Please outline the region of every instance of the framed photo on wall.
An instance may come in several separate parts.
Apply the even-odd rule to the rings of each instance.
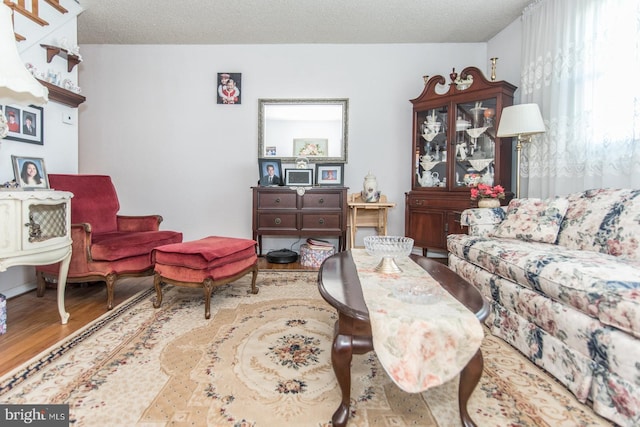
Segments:
[[[13,156],[11,156],[14,171],[15,179],[23,189],[48,189],[50,188],[45,166],[44,159],[40,158]]]
[[[334,185],[339,186],[343,185],[344,181],[343,173],[344,171],[344,164],[316,164],[316,184],[321,186],[328,185]]]
[[[0,107],[3,111],[8,123],[8,134],[5,139],[35,144],[43,145],[43,107],[31,106],[27,107],[21,106],[4,105]]]
[[[232,73],[228,72],[226,73],[218,73],[217,102],[219,104],[241,104],[241,73]]]
[[[259,158],[258,162],[260,178],[259,183],[260,186],[277,186],[282,184],[282,174],[281,159]]]
[[[313,186],[313,169],[285,169],[285,185],[290,186]]]

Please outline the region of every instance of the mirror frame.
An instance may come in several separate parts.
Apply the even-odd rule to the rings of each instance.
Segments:
[[[342,106],[342,144],[340,157],[315,157],[309,158],[309,163],[317,164],[343,162],[347,164],[348,152],[348,98],[329,98],[325,99],[258,99],[259,106],[258,119],[258,158],[265,158],[264,136],[265,114],[264,109],[266,105],[338,105]],[[288,157],[274,156],[269,158],[279,159],[284,163],[294,163],[297,157]]]

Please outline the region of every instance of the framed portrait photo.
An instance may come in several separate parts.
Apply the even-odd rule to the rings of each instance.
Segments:
[[[218,73],[217,100],[217,104],[224,104],[228,105],[237,104],[241,104],[241,73],[223,72],[225,73]]]
[[[342,186],[344,182],[344,165],[340,163],[341,164],[316,164],[316,185],[326,186],[331,185]]]
[[[313,186],[313,169],[285,169],[285,185],[290,186]]]
[[[2,109],[7,120],[8,124],[8,133],[5,139],[35,144],[43,145],[43,107],[31,106],[27,107],[21,106],[3,105]]]
[[[15,179],[23,189],[48,189],[50,188],[45,166],[44,159],[40,158],[12,156],[11,155],[15,178]]]
[[[259,183],[260,186],[275,186],[282,185],[282,172],[281,161],[280,159],[264,158],[258,158],[259,176],[260,176]]]

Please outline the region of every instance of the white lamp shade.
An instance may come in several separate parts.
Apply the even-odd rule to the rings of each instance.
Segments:
[[[545,126],[538,105],[534,103],[529,104],[522,104],[505,107],[502,111],[499,125],[497,133],[497,137],[508,137],[526,135],[531,135],[545,132]]]
[[[11,11],[9,7],[0,2],[0,104],[34,105],[41,106],[48,102],[48,89],[39,83],[26,68],[18,53],[11,18]]]

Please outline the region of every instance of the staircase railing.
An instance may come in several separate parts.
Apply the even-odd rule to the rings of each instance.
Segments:
[[[27,6],[27,0],[17,0],[13,1],[9,0],[4,0],[4,4],[10,7],[15,12],[17,12],[41,26],[46,26],[50,24],[39,16],[39,6],[40,8],[39,0],[30,0],[30,7]],[[61,13],[64,14],[69,11],[59,4],[59,0],[43,0],[48,4]],[[27,39],[25,37],[15,32],[15,40],[23,41]]]

